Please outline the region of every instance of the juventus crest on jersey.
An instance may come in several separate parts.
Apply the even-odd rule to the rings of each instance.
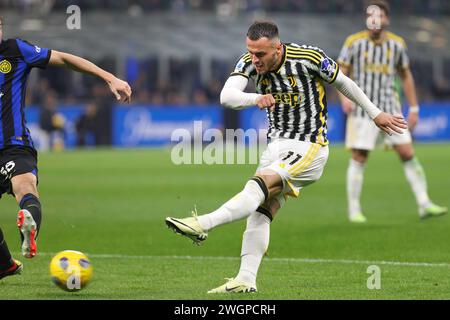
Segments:
[[[273,113],[267,110],[269,124],[268,137],[273,138],[281,137],[317,143],[324,145],[328,144],[327,135],[327,106],[325,89],[322,81],[332,83],[336,79],[339,69],[337,63],[331,59],[319,48],[310,46],[289,43],[283,45],[283,60],[276,70],[263,74],[258,75],[252,63],[250,54],[246,53],[240,57],[231,76],[240,75],[253,80],[255,84],[257,93],[264,94],[272,94],[276,102]]]
[[[392,114],[401,113],[401,106],[398,91],[396,88],[396,78],[399,69],[405,69],[409,67],[409,60],[406,51],[406,44],[402,38],[390,32],[386,32],[386,38],[380,43],[375,43],[370,37],[368,31],[362,31],[348,37],[344,44],[338,59],[339,64],[350,68],[350,76],[365,93],[373,103],[383,111]],[[353,115],[359,117],[367,117],[367,114],[360,108],[355,108]]]

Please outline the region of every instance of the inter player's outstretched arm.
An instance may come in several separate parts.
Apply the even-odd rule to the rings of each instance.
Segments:
[[[102,69],[93,63],[83,58],[70,54],[53,50],[52,49],[49,63],[50,65],[70,68],[75,71],[96,76],[102,79],[109,85],[111,92],[115,95],[116,99],[125,102],[130,102],[132,90],[128,83],[116,77],[112,74]]]
[[[391,134],[393,130],[398,133],[403,133],[403,129],[407,129],[407,124],[402,115],[391,115],[383,112],[372,103],[362,90],[358,87],[356,83],[341,72],[340,71],[333,85],[346,97],[353,101],[357,105],[361,106],[369,115],[376,125],[386,133]]]

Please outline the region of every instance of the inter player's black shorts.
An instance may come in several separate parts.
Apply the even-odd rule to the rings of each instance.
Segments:
[[[31,147],[17,146],[8,146],[0,150],[0,198],[5,193],[13,195],[12,189],[11,178],[17,175],[28,173],[32,173],[38,178],[37,159],[37,153],[35,149]]]

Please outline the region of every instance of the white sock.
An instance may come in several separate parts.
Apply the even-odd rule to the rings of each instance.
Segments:
[[[242,191],[215,211],[211,213],[204,215],[198,217],[198,221],[201,227],[206,231],[210,230],[220,225],[226,224],[234,221],[246,218],[256,210],[265,200],[265,195],[261,188],[255,180],[249,180]]]
[[[351,159],[348,167],[347,174],[347,191],[348,207],[348,211],[350,218],[356,214],[361,212],[360,199],[364,176],[364,165],[352,159]]]
[[[419,207],[425,208],[431,204],[427,191],[427,184],[425,174],[423,169],[420,163],[416,157],[410,160],[403,162],[405,174],[410,185],[416,198],[417,203]]]
[[[241,255],[241,263],[239,272],[235,279],[246,282],[256,286],[256,278],[259,267],[263,257],[268,248],[270,235],[270,219],[265,215],[258,212],[254,212],[247,218],[247,226],[243,236]]]

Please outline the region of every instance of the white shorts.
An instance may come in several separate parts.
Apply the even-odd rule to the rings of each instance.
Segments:
[[[408,144],[412,142],[411,134],[408,129],[404,130],[403,134],[394,133],[390,136],[378,128],[370,118],[366,117],[364,118],[360,117],[348,116],[346,128],[346,139],[345,143],[347,148],[354,149],[369,150],[373,150],[376,146],[379,133],[383,135],[385,145],[397,145]]]
[[[316,143],[306,142],[297,140],[281,138],[277,138],[270,142],[260,158],[260,163],[256,173],[260,172],[264,169],[269,169],[279,174],[283,181],[283,194],[298,197],[301,188],[313,183],[318,180],[321,176],[328,158],[329,151],[328,146],[324,146]]]

